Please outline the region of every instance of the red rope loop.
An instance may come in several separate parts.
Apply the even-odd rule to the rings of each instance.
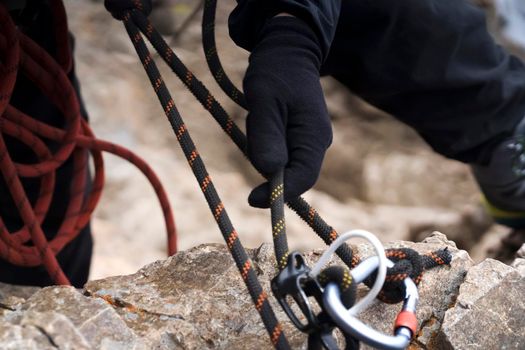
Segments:
[[[0,4],[0,174],[4,179],[24,225],[18,232],[9,232],[0,215],[0,257],[15,265],[28,266],[44,265],[53,280],[58,284],[70,284],[58,263],[56,257],[63,247],[73,240],[88,223],[101,195],[104,182],[104,168],[102,151],[110,152],[129,161],[138,167],[151,183],[159,199],[164,215],[168,238],[168,255],[176,253],[176,234],[175,223],[167,196],[157,176],[144,160],[125,148],[95,138],[88,124],[81,116],[77,95],[67,75],[72,63],[67,39],[67,26],[63,4],[58,0],[53,0],[51,4],[54,15],[56,40],[58,47],[56,60],[24,34],[18,31],[4,6]],[[66,125],[62,130],[36,120],[9,104],[18,73],[25,75],[57,107],[64,119]],[[73,162],[69,202],[64,218],[54,238],[48,241],[41,227],[50,207],[55,185],[55,171],[69,159]],[[38,157],[38,162],[30,164],[17,163],[13,161],[4,140],[4,134],[16,139],[27,146]],[[34,204],[30,203],[20,178],[40,178],[39,196]],[[92,155],[95,172],[91,191],[86,194],[85,190],[88,183],[88,151]],[[52,152],[43,140],[55,141],[60,146]]]

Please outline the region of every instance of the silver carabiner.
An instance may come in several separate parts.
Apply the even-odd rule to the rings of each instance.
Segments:
[[[404,282],[406,290],[402,311],[397,316],[394,329],[394,336],[390,336],[377,331],[371,328],[349,313],[341,301],[341,295],[339,287],[334,283],[329,283],[325,288],[323,295],[323,305],[325,310],[340,329],[344,332],[350,334],[358,340],[376,348],[386,350],[401,350],[406,348],[409,344],[417,329],[416,309],[419,298],[419,295],[417,287],[411,278],[406,278]],[[357,284],[361,282],[374,270],[374,262],[372,261],[359,269],[359,266],[352,271],[352,275]]]

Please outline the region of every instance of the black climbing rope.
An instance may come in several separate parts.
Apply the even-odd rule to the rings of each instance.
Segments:
[[[147,19],[152,6],[149,0],[106,0],[106,6],[115,18],[123,21],[126,29],[189,164],[200,186],[205,198],[239,270],[257,310],[261,316],[275,349],[288,349],[289,345],[278,321],[268,301],[268,296],[259,283],[252,262],[248,257],[232,224],[201,158],[149,51],[143,39],[145,37],[182,82],[212,116],[242,152],[246,154],[246,137],[218,102],[205,87],[181,61]],[[403,288],[395,284],[405,275],[413,278],[419,284],[423,270],[441,264],[449,264],[451,254],[445,250],[437,251],[423,257],[411,249],[398,250],[394,249],[387,252],[395,262],[395,266],[390,269],[382,294],[382,300],[393,302],[404,297]],[[297,263],[297,255],[289,252],[286,236],[286,228],[284,215],[283,182],[283,173],[280,172],[270,179],[271,187],[271,209],[272,231],[278,268],[282,272],[297,264],[297,269],[291,268],[291,274],[305,273],[304,266]],[[246,108],[244,96],[233,84],[223,70],[216,50],[214,34],[214,22],[216,6],[216,0],[206,0],[204,5],[203,28],[203,43],[207,61],[215,79],[228,96],[242,107]],[[312,284],[308,287],[316,298],[320,298],[318,291],[329,282],[336,282],[342,291],[342,302],[350,308],[355,299],[355,285],[347,269],[332,266],[319,275],[319,285]],[[322,219],[317,211],[300,197],[287,203],[323,240],[327,244],[331,244],[338,236],[337,232]],[[322,323],[309,338],[309,344],[314,348],[322,345],[327,347],[327,340],[323,337],[334,328],[326,314],[322,313],[316,316],[312,315],[312,322]],[[336,253],[349,268],[355,267],[360,262],[346,243],[337,249]],[[357,341],[347,335],[347,349],[355,348]],[[292,295],[303,309],[308,312],[304,299]],[[373,278],[368,279],[373,283]]]

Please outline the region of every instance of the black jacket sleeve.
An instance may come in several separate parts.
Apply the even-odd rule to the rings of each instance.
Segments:
[[[229,20],[229,25],[230,35],[236,44],[243,48],[250,51],[257,44],[260,31],[268,20],[279,13],[285,12],[293,15],[307,22],[316,33],[318,37],[319,42],[324,58],[328,55],[331,43],[335,34],[341,6],[341,0],[237,0],[238,4],[231,14]]]

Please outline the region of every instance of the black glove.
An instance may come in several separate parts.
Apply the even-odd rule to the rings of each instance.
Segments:
[[[322,59],[322,53],[314,31],[303,20],[290,16],[279,16],[271,19],[262,31],[260,41],[253,50],[250,57],[250,63],[244,79],[244,89],[249,109],[247,121],[248,155],[255,168],[265,175],[272,175],[285,166],[284,180],[285,201],[298,197],[314,185],[318,177],[324,155],[332,140],[331,125],[320,82],[319,71]],[[249,204],[256,207],[269,207],[269,184],[265,183],[254,189],[249,196]]]

